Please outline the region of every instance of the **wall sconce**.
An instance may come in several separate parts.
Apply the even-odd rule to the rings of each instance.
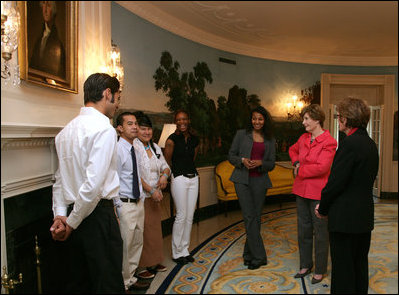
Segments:
[[[1,74],[1,78],[5,80],[6,84],[10,80],[11,76],[11,71],[10,67],[9,62],[12,58],[13,52],[17,49],[18,45],[18,37],[20,22],[20,15],[17,9],[16,5],[16,1],[1,1],[1,55],[2,63]],[[20,84],[19,72],[19,68],[18,63],[14,70],[14,74],[13,85]]]
[[[292,121],[299,120],[300,122],[301,118],[300,114],[304,104],[301,102],[297,102],[297,96],[295,95],[293,96],[292,97],[292,101],[291,101],[286,104],[287,108],[287,119]]]
[[[174,133],[176,129],[176,124],[164,124],[163,127],[162,132],[160,138],[158,142],[158,146],[162,148],[166,147],[165,146],[166,141],[170,134]]]
[[[109,59],[108,72],[111,76],[115,77],[119,80],[121,90],[123,87],[124,73],[124,69],[121,63],[120,58],[120,51],[116,44],[114,44],[111,40],[112,44],[112,48],[110,52],[109,53]]]

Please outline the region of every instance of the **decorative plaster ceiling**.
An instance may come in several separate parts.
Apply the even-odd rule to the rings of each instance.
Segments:
[[[228,52],[261,58],[294,62],[336,65],[383,66],[398,66],[398,1],[392,1],[115,1],[120,5],[137,15],[173,33],[198,43]]]

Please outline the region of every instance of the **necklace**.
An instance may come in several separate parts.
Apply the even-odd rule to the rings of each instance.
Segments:
[[[150,145],[148,144],[149,145],[145,146],[145,150],[149,150],[150,149]]]

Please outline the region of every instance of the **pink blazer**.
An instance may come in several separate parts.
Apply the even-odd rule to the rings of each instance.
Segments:
[[[289,154],[293,164],[297,161],[299,161],[300,165],[297,177],[295,178],[292,193],[305,198],[317,200],[321,200],[321,190],[323,189],[327,182],[334,156],[336,151],[337,143],[335,139],[330,134],[328,130],[324,130],[324,133],[316,137],[312,144],[310,143],[311,135],[310,133],[306,133],[301,136],[296,143],[289,148]]]

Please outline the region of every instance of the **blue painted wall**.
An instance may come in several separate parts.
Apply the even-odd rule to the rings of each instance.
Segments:
[[[269,109],[273,116],[284,116],[284,102],[288,95],[295,94],[300,94],[300,90],[307,88],[320,78],[322,73],[351,74],[366,74],[373,75],[392,74],[396,75],[396,92],[395,106],[397,106],[397,75],[398,67],[371,67],[349,66],[335,66],[286,62],[262,59],[235,54],[222,51],[199,44],[178,36],[154,25],[130,12],[116,3],[112,2],[111,10],[112,36],[113,41],[121,48],[121,58],[125,71],[125,86],[123,92],[122,108],[133,108],[148,111],[162,112],[167,111],[165,105],[167,99],[162,92],[155,92],[153,75],[158,66],[162,51],[169,51],[174,59],[180,63],[182,71],[192,71],[193,66],[200,60],[207,63],[213,75],[213,83],[205,88],[209,97],[216,101],[219,96],[228,96],[228,90],[236,84],[240,87],[247,89],[248,94],[257,94],[261,99],[264,106]],[[235,65],[228,64],[219,62],[219,56],[237,61]]]

